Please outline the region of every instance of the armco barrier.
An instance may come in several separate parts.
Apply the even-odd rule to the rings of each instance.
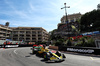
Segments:
[[[32,44],[19,44],[19,47],[32,47],[34,45]]]
[[[83,53],[87,53],[85,54],[89,53],[87,54],[93,54],[100,55],[100,49],[96,48],[83,47],[65,47],[61,46],[63,47],[60,46],[58,49],[61,51],[67,51],[74,52]]]

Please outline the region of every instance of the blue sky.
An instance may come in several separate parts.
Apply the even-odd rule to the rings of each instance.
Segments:
[[[65,15],[65,13],[64,8],[62,11],[61,8],[64,7],[64,3],[66,3],[68,4],[66,5],[71,7],[67,9],[67,13],[70,14],[77,13],[81,12],[79,13],[83,14],[87,12],[94,10],[92,9],[97,9],[97,6],[100,2],[100,0],[0,0],[0,24],[6,25],[5,24],[6,22],[10,22],[10,27],[42,27],[48,31],[48,32],[54,30],[52,29],[56,29],[57,28],[57,24],[60,23],[60,20],[63,15]]]

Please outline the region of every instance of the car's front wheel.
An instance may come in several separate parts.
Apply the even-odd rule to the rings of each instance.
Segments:
[[[49,60],[50,54],[48,53],[44,53],[44,58],[45,60]]]

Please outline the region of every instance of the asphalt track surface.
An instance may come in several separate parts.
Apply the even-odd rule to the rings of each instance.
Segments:
[[[0,49],[0,66],[100,66],[100,57],[98,57],[90,55],[77,54],[73,53],[65,53],[66,59],[65,61],[61,62],[55,62],[57,63],[51,62],[47,62],[43,60],[44,59],[36,56],[37,55],[32,55],[31,52],[30,48],[32,47],[25,47],[23,48],[14,48],[4,49]]]

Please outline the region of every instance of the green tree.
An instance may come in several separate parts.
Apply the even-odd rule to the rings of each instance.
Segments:
[[[87,32],[85,31],[91,31],[100,30],[100,10],[94,10],[89,12],[88,12],[83,15],[82,16],[80,21],[82,22],[80,22],[81,28],[80,26],[81,30],[81,31]]]
[[[54,33],[58,30],[56,29],[53,30],[49,32],[50,36],[50,40],[52,40],[56,39],[56,37]]]
[[[55,46],[59,46],[63,45],[64,41],[64,39],[58,39],[55,44]]]
[[[57,34],[55,34],[57,31],[57,29],[52,30],[54,31],[49,32],[50,36],[50,40],[57,40],[62,39],[61,35]]]

